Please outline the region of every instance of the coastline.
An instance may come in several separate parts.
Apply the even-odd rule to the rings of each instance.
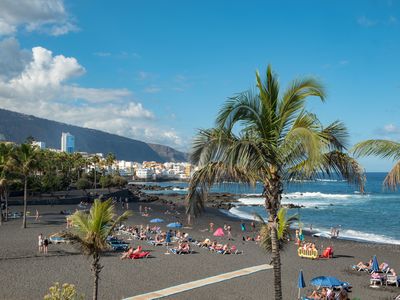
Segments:
[[[166,248],[151,246],[141,241],[129,241],[134,246],[141,245],[152,253],[150,259],[136,261],[120,261],[116,252],[105,253],[101,260],[105,267],[101,273],[100,295],[105,299],[120,299],[215,275],[269,262],[269,256],[255,242],[242,242],[242,236],[256,234],[252,232],[241,233],[240,220],[226,215],[218,209],[207,207],[205,213],[199,218],[193,219],[193,224],[189,229],[186,225],[181,229],[200,241],[208,237],[214,239],[207,230],[209,222],[214,222],[216,227],[226,223],[232,225],[233,242],[244,255],[219,255],[200,248],[194,248],[195,254],[186,256],[164,255]],[[28,228],[24,230],[20,229],[20,219],[13,220],[0,227],[2,243],[0,250],[0,268],[9,271],[0,273],[0,282],[7,287],[0,296],[0,299],[40,299],[54,281],[66,282],[76,284],[79,291],[91,295],[91,277],[89,261],[70,245],[51,245],[47,256],[36,253],[37,235],[41,232],[47,235],[65,229],[65,216],[59,214],[61,210],[74,210],[77,205],[56,205],[54,206],[37,206],[42,216],[40,222],[35,222],[33,218],[28,218]],[[400,270],[400,246],[337,240],[329,240],[312,237],[307,235],[306,239],[317,243],[318,247],[333,245],[336,257],[331,260],[309,260],[298,258],[295,244],[291,241],[282,253],[283,291],[286,299],[294,299],[297,295],[297,273],[302,268],[308,286],[305,292],[310,290],[309,279],[321,275],[335,276],[342,280],[351,282],[354,286],[351,298],[357,297],[361,299],[386,299],[396,293],[400,293],[399,289],[389,287],[376,290],[369,288],[369,277],[366,273],[353,272],[349,266],[377,254],[380,262],[387,261],[395,270]],[[205,299],[204,295],[212,295],[218,289],[218,299],[262,299],[273,292],[272,272],[265,271],[250,276],[204,287],[172,296],[165,299]],[[165,223],[159,224],[163,229],[168,221],[179,221],[185,224],[184,206],[178,205],[179,215],[165,215],[166,207],[162,200],[150,203],[135,202],[129,204],[134,213],[127,224],[148,224],[149,220],[157,217],[165,219]],[[139,205],[152,207],[151,215],[145,218],[137,213]],[[228,242],[225,237],[220,242]],[[123,211],[118,207],[119,212]]]

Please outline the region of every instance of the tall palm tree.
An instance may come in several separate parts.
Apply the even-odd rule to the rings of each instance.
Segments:
[[[0,190],[1,200],[5,199],[4,200],[5,216],[4,220],[7,221],[8,219],[8,206],[9,186],[13,179],[12,169],[13,165],[12,160],[12,154],[14,150],[14,145],[11,143],[0,143]],[[2,203],[0,203],[0,224],[3,220],[2,207],[3,209]]]
[[[106,166],[108,167],[108,171],[110,171],[110,169],[115,162],[116,160],[116,156],[112,153],[111,152],[107,154],[105,160]]]
[[[94,278],[93,293],[93,300],[96,300],[98,296],[98,284],[99,274],[102,268],[100,261],[101,253],[108,248],[107,242],[107,238],[116,226],[132,214],[128,211],[124,212],[121,216],[116,216],[115,209],[111,198],[103,202],[99,199],[96,199],[90,210],[89,214],[79,211],[78,211],[71,216],[71,220],[74,225],[73,231],[64,233],[63,236],[72,241],[77,243],[84,254],[92,258],[92,270]]]
[[[94,168],[94,188],[96,191],[97,187],[96,177],[97,175],[97,167],[100,162],[100,157],[98,155],[94,155],[91,159],[91,163],[93,164]]]
[[[26,222],[27,202],[28,178],[33,172],[37,166],[38,148],[29,144],[21,144],[16,150],[14,158],[16,164],[16,168],[23,178],[24,186],[24,198],[23,219],[22,228],[26,228]]]
[[[396,161],[395,164],[384,179],[384,185],[391,189],[396,189],[400,183],[400,143],[395,141],[376,139],[372,139],[357,143],[352,149],[353,154],[358,157],[371,156],[377,156],[386,159],[391,159]]]
[[[192,177],[189,185],[187,213],[199,214],[207,197],[207,192],[212,184],[227,181],[234,181],[254,185],[259,181],[264,187],[265,206],[268,213],[268,226],[271,238],[271,254],[273,263],[275,299],[282,300],[280,250],[278,246],[277,226],[284,181],[289,182],[294,179],[311,179],[320,176],[330,176],[337,174],[350,181],[363,186],[364,179],[363,170],[356,161],[343,152],[346,145],[347,131],[344,125],[337,121],[324,128],[315,115],[305,111],[306,99],[311,96],[319,97],[323,101],[325,97],[324,89],[318,81],[308,78],[293,81],[287,90],[280,92],[277,78],[268,65],[265,82],[256,72],[256,89],[238,94],[227,101],[218,114],[215,128],[200,131],[194,141],[191,155],[192,161],[200,167]]]

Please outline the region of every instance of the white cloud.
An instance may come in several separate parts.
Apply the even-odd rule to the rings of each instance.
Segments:
[[[96,52],[92,54],[96,55],[94,56],[105,57],[111,56],[111,53],[109,52]]]
[[[388,124],[384,126],[383,131],[388,134],[399,134],[400,132],[400,127],[399,129],[396,125],[392,124]]]
[[[378,22],[377,20],[373,20],[368,18],[365,16],[360,16],[362,17],[358,17],[357,22],[360,25],[364,27],[370,27],[374,26],[378,24]]]
[[[73,57],[67,57],[63,55],[55,55],[50,51],[42,47],[36,47],[31,50],[21,50],[17,41],[13,37],[0,42],[0,107],[7,109],[80,126],[98,129],[128,137],[155,143],[159,143],[177,147],[182,147],[182,141],[176,131],[166,126],[160,126],[153,112],[145,108],[143,104],[134,99],[132,92],[127,89],[98,88],[84,87],[71,83],[73,79],[83,75],[86,69]]]
[[[44,32],[56,36],[68,33],[69,32],[78,30],[78,28],[72,21],[65,8],[63,0],[0,0],[0,35],[11,35],[17,32],[18,28],[23,28],[28,31],[35,31]]]
[[[160,88],[156,86],[148,86],[150,87],[146,87],[144,90],[145,93],[149,93],[152,94],[157,93],[161,91],[161,88]]]

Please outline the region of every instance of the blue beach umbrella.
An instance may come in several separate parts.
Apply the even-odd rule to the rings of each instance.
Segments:
[[[306,285],[304,279],[302,270],[300,270],[298,278],[298,289],[299,287],[298,299],[300,299],[301,289],[306,287]]]
[[[159,223],[164,222],[164,220],[159,218],[155,218],[155,219],[150,220],[150,223]]]
[[[376,255],[373,256],[372,267],[372,271],[377,272],[379,271],[379,265],[377,260]]]
[[[342,286],[343,282],[334,277],[328,276],[322,276],[314,278],[309,282],[313,285],[319,287],[331,287],[329,288],[335,287]]]
[[[170,223],[166,226],[169,228],[181,228],[182,226],[182,224],[178,222],[173,222],[175,223]]]

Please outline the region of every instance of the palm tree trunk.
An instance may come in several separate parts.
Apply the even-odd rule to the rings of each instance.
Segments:
[[[24,176],[24,199],[23,216],[23,221],[22,228],[26,228],[26,221],[27,205],[27,176]]]
[[[5,195],[5,219],[4,219],[7,223],[8,219],[8,201],[9,193],[8,188],[6,188],[4,193]]]
[[[92,270],[94,278],[93,295],[93,300],[97,300],[98,296],[98,286],[99,274],[102,268],[99,262],[100,261],[100,257],[98,253],[96,253],[94,254],[93,255]]]
[[[0,225],[2,225],[3,221],[3,192],[0,196]]]
[[[97,183],[96,185],[96,164],[94,164],[94,188],[96,192]]]
[[[281,199],[281,195],[283,191],[282,183],[278,175],[274,175],[268,182],[265,186],[264,190],[264,194],[266,198],[265,203],[266,209],[269,214],[268,225],[271,231],[271,242],[272,250],[271,252],[272,256],[272,260],[274,275],[274,288],[275,300],[282,300],[281,268],[280,253],[279,242],[277,234],[277,214],[280,207]]]

